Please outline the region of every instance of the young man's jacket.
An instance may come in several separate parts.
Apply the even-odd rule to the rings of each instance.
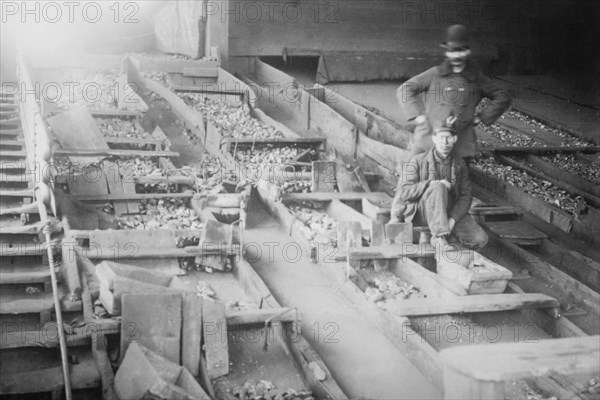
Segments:
[[[436,170],[436,161],[433,148],[427,152],[416,155],[410,161],[397,166],[400,176],[394,202],[396,208],[404,204],[406,208],[403,213],[406,222],[411,222],[417,210],[418,203],[431,181],[446,179],[452,184],[449,192],[447,209],[449,217],[454,218],[457,222],[467,214],[472,201],[471,183],[469,179],[469,171],[464,161],[460,158],[450,156],[448,167],[443,169],[442,176]],[[398,211],[392,208],[392,213]]]
[[[455,157],[459,158],[476,155],[477,149],[476,137],[473,122],[476,107],[484,96],[489,98],[491,102],[477,115],[486,126],[494,123],[510,105],[511,97],[509,92],[498,87],[471,62],[467,62],[464,70],[460,74],[453,73],[450,63],[446,61],[440,65],[432,68],[408,80],[398,88],[397,97],[409,122],[420,115],[425,115],[428,121],[428,125],[435,121],[443,121],[451,115],[457,118],[454,125],[458,138],[453,150]],[[416,142],[423,141],[412,145],[421,148],[425,151],[432,147],[430,136],[430,126],[417,126],[414,137]]]

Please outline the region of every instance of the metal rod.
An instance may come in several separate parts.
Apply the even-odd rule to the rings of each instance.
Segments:
[[[71,400],[72,398],[70,373],[69,369],[67,348],[62,318],[62,314],[60,301],[58,293],[58,287],[55,272],[53,253],[53,246],[49,245],[47,248],[48,260],[49,264],[56,319],[58,333],[59,337],[60,349],[65,391],[66,400]],[[46,219],[46,224],[43,230],[45,237],[46,243],[51,243],[51,237],[50,220]],[[45,211],[45,206],[42,207]]]

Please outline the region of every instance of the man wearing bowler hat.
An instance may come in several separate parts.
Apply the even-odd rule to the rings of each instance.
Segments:
[[[457,136],[453,157],[463,158],[469,163],[477,151],[476,137],[474,126],[481,122],[487,125],[493,124],[511,104],[511,97],[508,92],[499,88],[470,61],[471,52],[466,29],[463,25],[454,25],[447,28],[446,41],[440,44],[445,50],[446,60],[440,65],[432,68],[412,78],[399,87],[397,96],[409,122],[413,121],[416,125],[411,144],[411,156],[431,149],[433,145],[431,138],[432,128],[432,121],[442,121],[449,117],[456,118],[454,126]],[[491,101],[482,111],[476,114],[476,108],[484,96]]]

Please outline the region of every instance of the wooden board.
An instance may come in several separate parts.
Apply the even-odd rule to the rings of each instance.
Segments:
[[[118,166],[114,162],[105,160],[103,164],[104,171],[112,171],[112,173],[105,174],[109,191],[110,194],[119,195],[124,194],[120,172]],[[128,202],[119,200],[116,200],[112,202],[116,216],[120,216],[128,213]]]
[[[419,316],[449,314],[460,313],[473,313],[514,310],[536,308],[557,308],[560,306],[557,300],[551,297],[541,294],[492,294],[480,295],[460,296],[450,299],[445,299],[441,300],[425,298],[401,300],[395,302],[389,305],[388,309],[396,315],[403,316]]]
[[[347,192],[343,193],[333,192],[318,192],[317,191],[310,193],[286,193],[282,194],[282,201],[329,201],[333,200],[348,201],[362,201],[363,198],[372,199],[376,201],[379,200],[390,201],[391,197],[387,193],[381,192]]]
[[[337,173],[338,167],[336,163],[332,161],[312,161],[312,188],[313,192],[334,192],[337,181]]]
[[[229,371],[228,339],[227,332],[227,323],[223,304],[206,301],[202,303],[203,337],[204,349],[207,366],[207,374],[210,379],[214,379],[226,375]]]
[[[121,358],[125,354],[129,343],[136,341],[151,350],[173,362],[180,364],[181,309],[182,305],[181,294],[177,293],[153,293],[143,294],[123,294],[122,299],[121,347]]]
[[[182,334],[181,339],[182,353],[182,365],[195,377],[199,376],[200,372],[200,365],[203,321],[202,316],[202,299],[194,293],[184,293],[182,304]]]
[[[553,374],[572,375],[590,373],[598,373],[600,369],[600,336],[594,336],[541,340],[534,343],[503,343],[463,346],[442,350],[440,354],[443,361],[452,368],[478,380],[497,382]]]
[[[0,382],[0,392],[4,395],[61,391],[64,387],[64,380],[61,365],[42,369],[3,373]],[[80,358],[78,363],[70,366],[71,382],[73,389],[85,389],[98,388],[101,384],[101,377],[93,359],[89,356],[86,356],[82,359]]]
[[[46,119],[48,123],[63,149],[109,150],[109,147],[91,114],[85,106],[81,106]],[[101,159],[97,157],[81,157],[71,156],[70,158],[73,163],[79,163],[84,164],[92,162],[97,162]]]
[[[485,224],[492,232],[500,237],[514,242],[521,245],[537,245],[541,244],[543,240],[547,238],[547,235],[537,229],[528,223],[521,221],[498,221],[496,222],[485,222]]]
[[[393,259],[409,257],[433,257],[435,254],[435,250],[431,245],[425,244],[421,245],[415,244],[404,244],[400,245],[375,246],[360,248],[350,248],[349,251],[350,260],[370,260]]]

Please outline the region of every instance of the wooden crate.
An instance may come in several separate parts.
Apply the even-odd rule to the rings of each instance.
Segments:
[[[442,256],[437,258],[437,271],[440,276],[456,283],[465,288],[468,294],[492,294],[504,292],[508,282],[512,278],[513,274],[507,269],[495,263],[476,252],[471,250],[463,250],[459,251],[445,251]]]

